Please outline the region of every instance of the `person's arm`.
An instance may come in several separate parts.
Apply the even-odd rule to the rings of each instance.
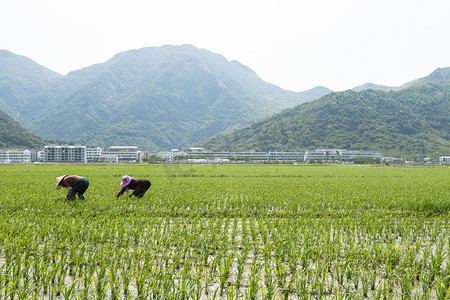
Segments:
[[[69,198],[71,193],[72,188],[73,187],[69,186],[67,187],[68,191],[68,194],[67,192],[66,198]]]
[[[72,191],[72,186],[70,184],[66,179],[67,179],[67,177],[65,178],[61,181],[59,186],[69,189],[68,190],[66,197],[67,198],[69,197],[70,193],[71,189]]]
[[[116,197],[120,197],[126,190],[128,188],[124,187],[116,194]]]

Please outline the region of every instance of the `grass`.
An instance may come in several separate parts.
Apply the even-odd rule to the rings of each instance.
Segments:
[[[0,298],[83,299],[163,298],[170,299],[211,299],[215,298],[244,299],[322,298],[326,299],[419,298],[445,299],[449,292],[450,282],[449,244],[450,168],[254,165],[240,166],[172,165],[1,165],[0,173],[3,183],[0,188]],[[75,174],[87,177],[91,183],[83,201],[65,200],[66,190],[55,190],[55,178],[64,174]],[[143,198],[116,197],[122,175],[150,179],[152,187]]]

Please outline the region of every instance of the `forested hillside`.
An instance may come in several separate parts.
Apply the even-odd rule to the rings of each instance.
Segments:
[[[320,86],[304,92],[287,91],[262,80],[249,68],[236,61],[229,61],[221,55],[189,45],[175,46],[168,45],[160,47],[151,47],[122,52],[105,62],[72,72],[64,76],[41,66],[30,59],[0,49],[0,108],[33,133],[43,137],[105,147],[116,145],[135,145],[144,150],[157,151],[199,145],[214,149],[300,150],[320,148],[370,149],[396,156],[449,154],[449,90],[450,68],[438,68],[429,75],[407,83],[399,87],[388,87],[369,83],[344,92],[331,93],[329,89]],[[15,139],[8,138],[8,145]]]
[[[31,133],[15,121],[8,115],[2,111],[0,111],[0,148],[4,149],[7,148],[26,148],[30,150],[34,149],[38,149],[44,146],[44,140]]]
[[[27,69],[3,74],[5,85],[22,92],[11,98],[6,88],[0,91],[0,109],[4,109],[25,127],[34,133],[46,138],[64,139],[84,144],[92,144],[105,147],[113,145],[136,145],[145,150],[165,150],[173,148],[183,148],[193,143],[217,134],[248,126],[263,118],[306,101],[312,101],[330,92],[327,88],[319,87],[300,93],[285,90],[261,80],[251,69],[236,61],[229,61],[221,55],[189,45],[175,46],[168,45],[161,47],[151,47],[119,53],[106,62],[52,78],[41,76],[44,82],[31,92],[25,92],[28,83]],[[0,69],[5,67],[10,68],[7,60],[0,60]]]
[[[231,134],[217,136],[196,145],[217,149],[255,149],[267,151],[274,150],[284,150],[289,151],[322,148],[363,149],[382,151],[384,155],[400,156],[449,155],[450,147],[450,80],[440,82],[431,82],[415,85],[405,89],[387,92],[371,90],[365,90],[360,92],[348,91],[329,94],[314,102],[305,103]]]
[[[44,67],[38,64],[29,58],[12,53],[6,50],[0,49],[0,109],[4,112],[11,116],[19,118],[21,111],[29,105],[28,99],[46,87],[52,82],[64,76]]]

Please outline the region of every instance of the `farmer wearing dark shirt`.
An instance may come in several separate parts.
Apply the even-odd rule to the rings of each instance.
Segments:
[[[69,175],[64,175],[57,178],[56,179],[56,189],[61,189],[59,188],[64,187],[68,189],[68,193],[66,197],[67,199],[71,200],[75,200],[76,193],[77,195],[78,193],[78,198],[81,199],[85,199],[84,194],[84,193],[87,189],[89,186],[89,182],[86,178],[76,175],[67,176]]]
[[[116,194],[116,197],[120,197],[125,191],[128,193],[130,188],[131,189],[135,191],[129,196],[138,196],[136,197],[141,198],[150,187],[151,185],[150,181],[145,179],[134,179],[134,178],[127,175],[126,175],[122,177],[122,181],[119,185],[123,188]]]

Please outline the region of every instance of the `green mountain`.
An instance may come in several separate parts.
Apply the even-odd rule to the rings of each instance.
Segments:
[[[366,83],[362,85],[352,88],[353,91],[358,91],[356,92],[362,91],[368,89],[379,90],[384,91],[388,91],[396,89],[395,87],[381,85],[370,83]]]
[[[382,91],[399,90],[416,84],[430,82],[438,82],[445,81],[450,79],[450,67],[445,68],[438,68],[427,76],[408,82],[399,87],[387,86],[370,83],[366,83],[360,86],[352,88],[353,91],[361,91],[367,89],[380,90]]]
[[[27,104],[26,100],[44,88],[51,82],[59,78],[64,77],[60,74],[52,71],[38,64],[32,60],[26,57],[17,55],[5,50],[0,50],[0,109],[12,116],[17,117]]]
[[[420,83],[398,91],[378,91],[369,89],[360,92],[348,91],[329,94],[316,101],[302,104],[259,122],[247,128],[229,134],[221,135],[209,139],[195,145],[213,149],[230,149],[235,150],[254,149],[267,151],[274,150],[283,150],[287,151],[323,148],[330,148],[372,150],[382,151],[383,155],[398,156],[431,156],[448,155],[450,150],[450,80],[445,81]]]
[[[104,146],[119,145],[136,145],[146,150],[166,150],[172,148],[182,148],[206,138],[222,133],[245,127],[273,114],[307,101],[315,100],[330,92],[327,88],[319,87],[300,93],[288,91],[263,81],[249,68],[236,61],[229,61],[221,55],[189,45],[177,46],[166,45],[162,47],[151,47],[119,53],[106,62],[69,73],[65,76],[43,77],[43,85],[29,93],[23,92],[21,97],[16,96],[14,101],[0,91],[1,108],[8,112],[27,128],[40,136],[74,141],[80,143]],[[18,71],[6,77],[11,86],[16,86],[19,91],[23,82],[27,82],[29,78],[21,76],[25,71]],[[1,60],[0,69],[9,62]]]
[[[23,127],[8,115],[0,110],[0,148],[7,149],[7,148],[34,149],[38,149],[44,146],[45,143],[44,140],[31,133]]]
[[[446,81],[450,79],[450,67],[446,67],[448,68],[438,68],[435,70],[430,74],[424,77],[408,82],[397,88],[398,89],[400,89],[412,86],[416,84],[430,82],[439,82]]]

